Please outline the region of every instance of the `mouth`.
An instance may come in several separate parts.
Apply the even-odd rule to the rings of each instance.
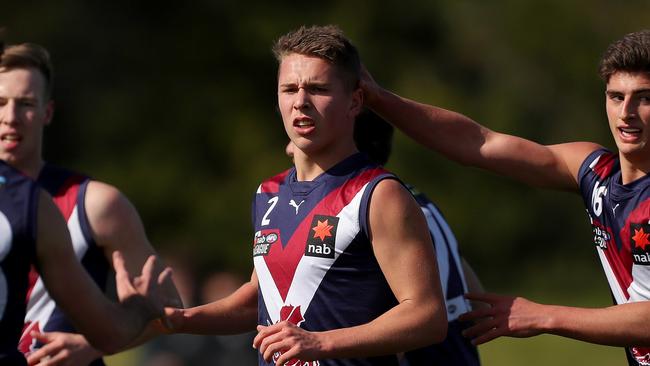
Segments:
[[[299,135],[305,136],[311,133],[315,130],[315,121],[308,117],[301,117],[294,119],[293,124],[294,131]]]
[[[17,147],[20,142],[23,138],[21,136],[15,133],[5,133],[0,135],[0,141],[5,149],[9,150]]]
[[[300,127],[302,128],[307,127],[311,127],[315,125],[314,121],[309,118],[296,118],[293,123],[294,127]]]
[[[619,132],[621,136],[622,137],[627,140],[628,139],[635,139],[639,138],[642,132],[642,129],[638,128],[628,127],[618,127]]]
[[[5,134],[1,136],[0,137],[0,141],[7,142],[16,142],[20,141],[20,137],[18,135],[14,134]]]

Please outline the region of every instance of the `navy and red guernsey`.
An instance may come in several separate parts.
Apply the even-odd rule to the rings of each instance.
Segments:
[[[270,325],[286,320],[310,331],[322,331],[350,327],[370,322],[398,304],[378,264],[368,237],[367,215],[371,193],[378,182],[384,179],[396,179],[394,175],[372,163],[362,154],[355,154],[342,161],[312,181],[297,181],[295,167],[262,183],[258,189],[254,202],[253,219],[255,231],[253,247],[254,266],[259,282],[259,324]],[[398,365],[397,356],[390,356],[356,359],[326,359],[308,362],[293,359],[285,365],[313,366],[318,365]],[[259,365],[274,365],[266,362],[259,356]]]
[[[86,176],[50,164],[46,164],[41,170],[37,181],[53,198],[54,202],[66,220],[76,256],[90,276],[101,289],[105,289],[110,266],[101,248],[94,242],[84,206],[86,189],[90,179]],[[44,286],[43,281],[33,266],[30,275],[30,289],[27,299],[27,310],[19,349],[24,353],[28,354],[43,346],[29,335],[31,331],[51,332],[55,331],[77,333],[68,319],[50,296]],[[89,365],[93,366],[104,365],[103,360],[99,359]]]
[[[32,264],[36,263],[36,227],[39,190],[33,181],[5,163],[0,160],[0,365],[27,365],[26,359],[17,349],[25,313],[25,299],[28,289],[28,275]]]
[[[474,324],[470,322],[462,322],[457,319],[460,315],[471,310],[470,302],[463,296],[469,289],[464,275],[459,248],[454,234],[437,206],[424,195],[413,187],[409,186],[410,191],[415,198],[425,216],[435,249],[438,268],[447,310],[448,327],[447,336],[443,342],[405,353],[401,366],[424,366],[435,365],[458,366],[480,366],[480,361],[477,349],[467,338],[462,335],[462,331]]]
[[[581,167],[579,174],[580,189],[591,221],[596,249],[600,259],[616,304],[650,300],[650,179],[647,175],[629,184],[622,185],[620,163],[617,155],[604,149],[599,149],[589,155]],[[650,347],[630,347],[626,349],[629,365],[650,365]]]

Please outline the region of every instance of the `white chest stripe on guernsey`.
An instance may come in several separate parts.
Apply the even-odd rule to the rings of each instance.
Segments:
[[[279,291],[275,285],[271,274],[264,260],[264,256],[256,256],[254,259],[254,266],[259,283],[258,287],[262,294],[267,312],[271,318],[275,323],[278,320],[282,304],[282,300]]]
[[[303,317],[312,299],[326,274],[340,254],[344,252],[360,230],[360,224],[358,219],[359,207],[363,193],[367,187],[367,183],[355,196],[348,205],[343,208],[336,217],[340,218],[336,233],[335,252],[334,259],[307,256],[303,255],[297,266],[292,282],[288,291],[286,301],[283,301],[262,256],[254,257],[256,270],[267,311],[273,323],[277,323],[280,319],[280,308],[285,305],[300,306]]]
[[[32,290],[27,306],[27,310],[25,318],[25,322],[39,323],[42,328],[50,318],[55,308],[55,303],[47,291],[40,275]],[[68,221],[68,227],[77,259],[81,260],[88,249],[88,245],[82,232],[79,220],[77,206],[75,206],[71,215]],[[26,329],[22,336],[25,337],[30,329]]]
[[[0,262],[2,262],[11,250],[13,239],[13,232],[9,221],[5,215],[0,211]],[[8,292],[8,285],[4,274],[0,268],[0,319],[4,318],[3,317],[7,302]]]
[[[622,304],[627,302],[627,299],[622,289],[619,284],[617,279],[613,271],[605,254],[603,249],[597,247],[596,249],[598,253],[600,259],[605,273],[613,295],[617,304]]]
[[[650,267],[643,265],[633,264],[632,269],[632,276],[633,280],[628,289],[629,298],[628,301],[629,302],[645,301],[650,299]]]
[[[89,249],[88,243],[87,243],[83,234],[79,218],[78,210],[78,206],[76,204],[68,221],[68,227],[76,256],[80,261]]]

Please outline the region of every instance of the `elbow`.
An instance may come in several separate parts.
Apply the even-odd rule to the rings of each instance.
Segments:
[[[417,343],[416,348],[428,346],[434,344],[440,343],[446,339],[448,330],[447,316],[444,307],[443,307],[429,313],[425,320],[421,322],[422,325],[419,339]]]
[[[441,311],[437,311],[432,320],[432,324],[430,333],[429,338],[430,337],[429,344],[435,344],[444,341],[447,336],[448,326],[447,317],[444,307]]]
[[[105,355],[111,355],[117,353],[121,351],[124,345],[119,343],[120,338],[116,337],[117,338],[107,337],[93,337],[85,336],[90,344],[90,345],[101,352]]]

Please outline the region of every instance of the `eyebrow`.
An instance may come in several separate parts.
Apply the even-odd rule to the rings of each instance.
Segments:
[[[633,96],[634,95],[637,94],[646,93],[650,93],[650,88],[642,88],[640,89],[636,89],[632,91]],[[605,91],[607,95],[616,94],[625,94],[624,92],[617,90],[613,90],[609,89]]]

